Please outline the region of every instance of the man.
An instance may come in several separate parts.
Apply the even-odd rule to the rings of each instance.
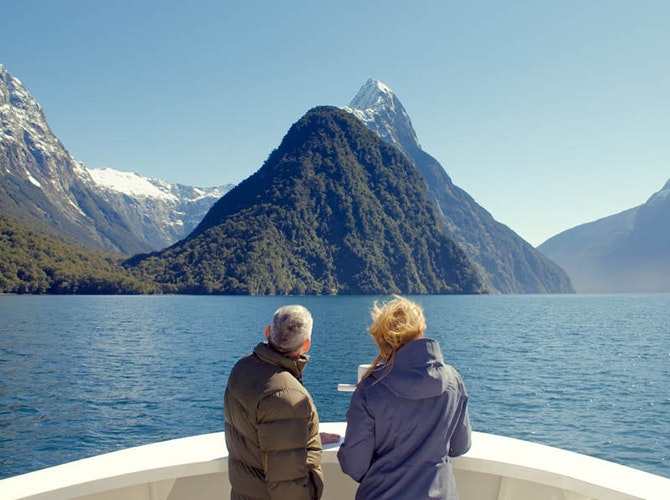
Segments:
[[[232,500],[264,499],[315,500],[320,499],[323,489],[323,476],[320,464],[322,445],[319,433],[318,415],[310,394],[302,384],[301,378],[308,359],[305,354],[310,348],[313,321],[310,313],[304,306],[291,305],[280,308],[274,313],[271,324],[264,329],[267,342],[259,343],[251,354],[239,360],[231,371],[224,398],[225,434],[229,455],[228,466]]]

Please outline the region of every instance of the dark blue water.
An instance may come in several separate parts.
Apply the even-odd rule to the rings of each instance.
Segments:
[[[302,303],[312,310],[315,321],[311,358],[304,380],[314,397],[322,421],[344,420],[350,394],[336,392],[338,382],[354,383],[357,365],[372,360],[376,350],[366,331],[373,297],[76,297],[0,296],[0,478],[114,450],[166,439],[222,430],[222,398],[227,376],[234,362],[262,339],[262,332],[275,308],[287,303]],[[446,360],[460,371],[469,390],[471,416],[475,430],[515,437],[569,449],[670,477],[670,295],[597,295],[535,296],[423,296],[414,298],[426,308],[428,335],[440,341]]]

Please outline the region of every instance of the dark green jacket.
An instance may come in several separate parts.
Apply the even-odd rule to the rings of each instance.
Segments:
[[[323,484],[318,415],[310,395],[300,380],[308,358],[305,354],[299,358],[289,358],[274,350],[266,343],[259,343],[253,353],[239,360],[231,371],[224,397],[225,437],[229,454],[228,465],[232,499],[312,500],[321,498]]]

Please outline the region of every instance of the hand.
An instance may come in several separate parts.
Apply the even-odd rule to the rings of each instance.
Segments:
[[[338,434],[333,433],[319,432],[322,444],[327,444],[338,443],[340,440],[341,436]]]

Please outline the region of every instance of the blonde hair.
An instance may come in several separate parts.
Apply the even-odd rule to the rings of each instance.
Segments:
[[[380,304],[375,301],[371,313],[373,323],[367,328],[379,349],[379,353],[368,370],[361,379],[364,380],[382,366],[386,366],[386,371],[382,377],[386,375],[392,368],[396,352],[407,343],[422,336],[427,327],[422,307],[406,298],[394,295],[394,300]]]

